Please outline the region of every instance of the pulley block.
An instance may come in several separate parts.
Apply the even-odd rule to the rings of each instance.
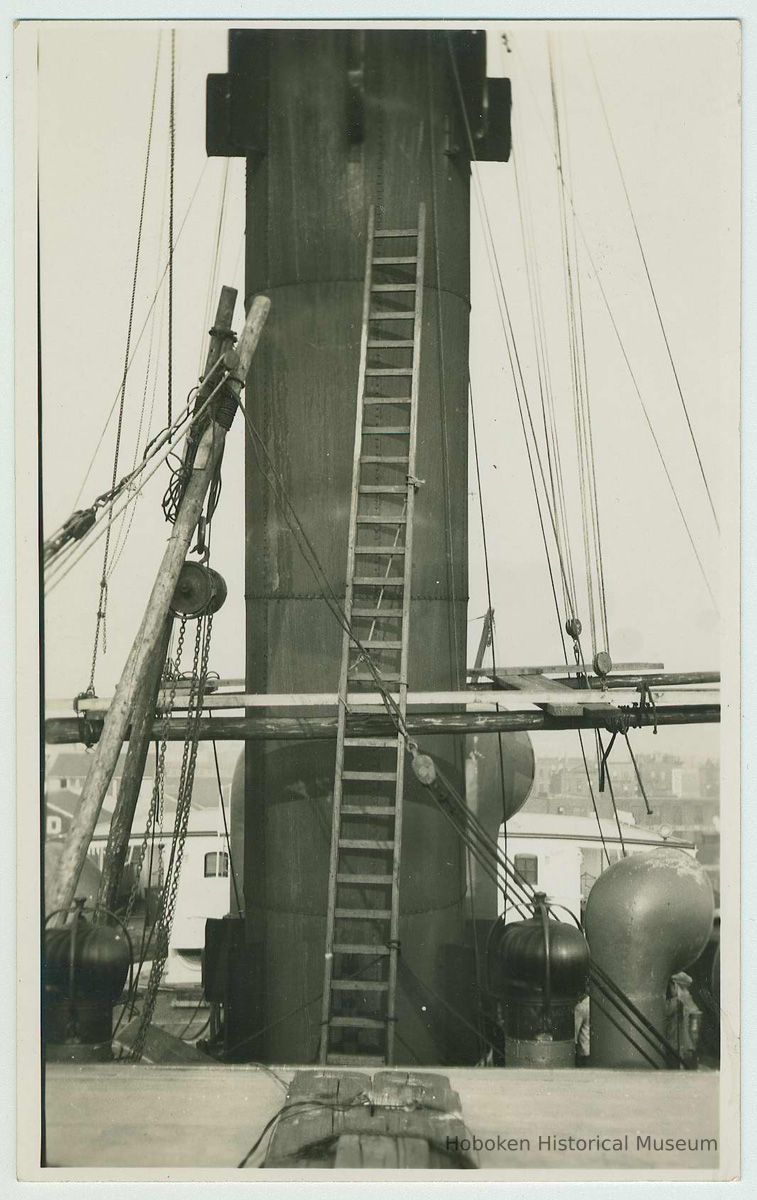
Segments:
[[[612,669],[613,665],[610,655],[607,651],[600,650],[595,655],[593,661],[593,666],[595,674],[601,677],[608,675]]]
[[[221,574],[203,563],[187,562],[182,567],[172,599],[170,609],[172,615],[193,618],[217,612],[225,601],[227,594],[227,586]]]

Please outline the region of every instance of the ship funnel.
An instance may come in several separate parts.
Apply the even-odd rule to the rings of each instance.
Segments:
[[[634,854],[612,865],[600,876],[590,892],[585,915],[585,931],[594,964],[603,970],[661,1035],[665,1032],[666,990],[671,976],[696,961],[707,943],[714,919],[714,899],[708,876],[693,856],[677,848],[662,847],[648,853]],[[614,1011],[607,1012],[607,1002],[594,987],[590,990],[591,1012],[591,1066],[632,1068],[664,1065],[662,1059],[632,1023]]]

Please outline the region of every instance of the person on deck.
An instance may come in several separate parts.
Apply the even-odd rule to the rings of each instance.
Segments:
[[[684,972],[679,972],[671,977],[667,988],[665,1035],[686,1065],[695,1065],[701,1020],[701,1011],[695,1003],[689,991],[693,978]]]
[[[579,1001],[574,1010],[575,1026],[576,1060],[576,1067],[584,1067],[588,1065],[590,1052],[590,1006],[589,997],[586,992]]]

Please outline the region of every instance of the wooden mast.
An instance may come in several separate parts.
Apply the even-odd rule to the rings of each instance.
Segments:
[[[72,904],[78,880],[133,713],[136,698],[157,652],[178,578],[199,519],[207,492],[223,451],[227,429],[211,418],[201,437],[169,541],[139,629],[135,638],[113,698],[85,781],[80,804],[66,836],[48,903],[48,910],[63,910],[58,919],[59,923],[65,920],[65,912]],[[239,396],[269,311],[270,299],[258,295],[253,303],[238,345],[238,378],[229,376],[228,387]],[[223,288],[214,330],[229,330],[236,294],[233,289]]]
[[[165,621],[154,659],[150,664],[134,702],[129,742],[106,846],[97,900],[97,909],[115,910],[149,748],[153,735],[156,706],[170,638],[172,620],[169,615]]]

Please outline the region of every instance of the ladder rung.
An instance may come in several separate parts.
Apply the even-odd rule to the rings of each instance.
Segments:
[[[352,608],[351,613],[352,617],[371,618],[382,618],[401,619],[403,616],[403,609],[398,609]]]
[[[372,339],[367,342],[368,349],[389,348],[413,348],[415,342],[411,339]]]
[[[348,1055],[350,1054],[328,1053],[326,1059],[327,1065],[363,1067],[380,1066],[386,1066],[386,1058],[378,1056],[360,1054]]]
[[[403,367],[381,368],[375,367],[373,368],[366,368],[365,373],[366,376],[374,377],[397,376],[412,376],[413,372],[413,367]]]
[[[342,908],[336,908],[334,912],[335,917],[342,919],[378,919],[383,920],[390,919],[391,915],[391,910],[381,910]]]
[[[337,883],[346,884],[354,884],[384,886],[391,886],[393,882],[393,876],[389,875],[341,873],[337,875]]]
[[[380,1019],[364,1017],[349,1017],[341,1016],[339,1017],[331,1017],[329,1023],[332,1027],[345,1028],[349,1027],[371,1029],[384,1029],[386,1026],[386,1019]]]
[[[357,523],[362,524],[407,524],[407,519],[405,515],[387,516],[361,515],[357,517]]]
[[[339,847],[343,849],[357,849],[388,850],[393,849],[395,844],[393,840],[359,839],[345,839],[339,838]]]
[[[369,228],[373,239],[365,284],[363,315],[363,354],[358,402],[350,539],[350,568],[347,584],[347,616],[379,620],[386,617],[403,623],[376,630],[374,624],[363,626],[367,662],[358,661],[345,642],[336,779],[329,874],[330,882],[322,1004],[321,1062],[356,1067],[385,1066],[393,1061],[396,979],[400,828],[404,741],[399,731],[391,736],[355,736],[361,724],[353,714],[364,710],[376,684],[404,710],[407,688],[407,620],[410,602],[411,485],[416,484],[414,438],[421,310],[424,292],[422,231],[425,208],[418,206],[418,229],[375,229],[372,209]],[[340,959],[358,955],[367,967],[379,960],[379,970],[359,972],[373,977],[359,980]],[[382,238],[414,239],[406,242],[380,248]],[[404,326],[382,328],[376,321],[408,321]],[[360,504],[360,495],[377,496],[377,503]],[[359,888],[366,885],[385,889],[365,895]],[[384,498],[402,495],[404,503]],[[362,854],[354,863],[350,857],[353,852]],[[388,443],[371,439],[395,438]]]
[[[407,464],[410,458],[406,455],[397,456],[387,455],[361,455],[360,460],[361,464]]]
[[[346,815],[391,816],[395,815],[397,809],[393,806],[361,805],[343,804],[340,811]]]
[[[359,493],[370,494],[407,494],[407,485],[359,485]]]
[[[404,577],[381,577],[369,576],[365,577],[361,576],[353,579],[354,586],[404,586]]]
[[[362,954],[382,956],[390,955],[390,951],[388,947],[380,945],[373,945],[346,943],[338,943],[333,945],[333,950],[335,953],[352,954]]]
[[[360,771],[342,771],[342,779],[350,781],[360,781],[364,780],[377,781],[394,781],[396,778],[396,772]]]
[[[383,427],[363,426],[362,433],[362,437],[375,436],[385,436],[410,435],[410,426],[387,426]]]
[[[344,991],[383,991],[388,990],[389,985],[387,981],[359,980],[350,980],[332,979],[331,986],[333,990]]]
[[[396,748],[398,744],[398,737],[359,737],[345,736],[344,741],[344,747],[387,748]],[[397,643],[398,647],[402,643]]]
[[[386,405],[411,404],[411,397],[384,397],[364,396],[364,405]]]
[[[365,693],[356,693],[352,692],[347,694],[346,700],[350,715],[367,715],[375,717],[380,710],[374,705],[365,705],[360,703]],[[399,702],[399,693],[393,692],[389,694],[395,701]]]

